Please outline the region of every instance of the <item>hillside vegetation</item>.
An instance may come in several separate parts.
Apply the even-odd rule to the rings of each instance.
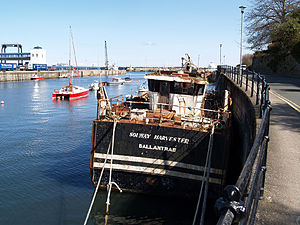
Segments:
[[[274,0],[263,0],[250,12],[246,18],[248,21],[247,31],[248,29],[248,42],[253,50],[255,50],[253,57],[252,67],[259,72],[276,73],[300,74],[300,1]],[[264,51],[263,48],[267,48]]]

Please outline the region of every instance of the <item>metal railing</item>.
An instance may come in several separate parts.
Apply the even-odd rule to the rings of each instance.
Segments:
[[[235,185],[229,185],[225,187],[223,196],[216,201],[215,208],[219,215],[218,225],[231,224],[234,222],[241,224],[254,224],[259,199],[264,195],[264,185],[266,166],[267,151],[269,138],[269,129],[271,105],[269,99],[269,86],[262,75],[256,73],[251,71],[243,71],[241,75],[239,73],[239,69],[227,66],[218,67],[219,72],[230,78],[248,93],[251,97],[255,97],[255,104],[258,105],[260,110],[259,115],[262,118],[258,133],[243,168]]]
[[[258,105],[260,110],[259,115],[260,119],[262,116],[264,111],[268,104],[270,104],[269,99],[269,85],[266,81],[264,76],[258,73],[252,71],[246,70],[241,70],[242,72],[241,76],[239,68],[234,67],[230,66],[219,66],[218,69],[219,73],[223,74],[232,79],[238,86],[242,88],[249,94],[251,98],[255,96],[255,104]]]
[[[30,59],[30,53],[0,53],[0,59],[20,59],[18,58],[23,59]]]

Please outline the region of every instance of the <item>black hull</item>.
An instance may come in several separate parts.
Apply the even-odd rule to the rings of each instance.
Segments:
[[[117,183],[121,189],[130,191],[152,193],[156,194],[195,195],[199,194],[202,181],[209,140],[209,133],[192,130],[141,124],[125,123],[118,122],[116,127],[113,157],[112,181]],[[228,161],[228,140],[225,129],[223,133],[217,132],[214,136],[210,177],[209,196],[214,197],[219,196],[226,181],[226,173]],[[105,159],[107,151],[112,139],[113,127],[113,122],[98,121],[96,119],[93,124],[92,152],[91,153],[91,175],[92,181],[96,186]],[[102,179],[101,178],[101,185],[107,186],[109,178],[110,159],[111,155],[109,154]]]

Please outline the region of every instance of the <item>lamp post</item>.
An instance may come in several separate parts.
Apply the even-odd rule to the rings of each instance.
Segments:
[[[222,55],[221,57],[222,53],[221,55],[222,44],[220,44],[220,66],[222,64],[221,61]]]
[[[246,7],[245,6],[241,6],[239,7],[241,10],[241,33],[240,48],[240,78],[242,75],[242,51],[243,35],[243,19],[244,11]]]

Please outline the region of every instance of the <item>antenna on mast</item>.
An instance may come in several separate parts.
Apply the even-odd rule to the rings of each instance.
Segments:
[[[110,69],[108,67],[108,60],[107,47],[106,40],[105,43],[105,66],[106,70]]]

